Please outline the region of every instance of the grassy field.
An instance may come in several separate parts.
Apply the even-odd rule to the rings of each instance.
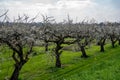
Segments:
[[[56,68],[54,67],[55,61],[53,56],[50,56],[53,54],[49,54],[52,52],[49,52],[46,54],[43,53],[43,48],[35,47],[34,49],[37,53],[37,55],[32,56],[28,62],[24,65],[20,73],[19,80],[120,80],[120,46],[113,48],[109,44],[105,46],[105,52],[99,52],[99,46],[92,46],[91,48],[87,49],[86,50],[89,57],[86,59],[79,57],[81,56],[81,52],[63,51],[62,56],[61,54],[62,68]],[[5,77],[10,77],[14,67],[14,62],[11,57],[11,52],[8,48],[4,48],[4,52],[0,53],[0,80],[4,80]]]

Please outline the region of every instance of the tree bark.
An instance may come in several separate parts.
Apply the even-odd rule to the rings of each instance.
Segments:
[[[82,56],[80,57],[87,58],[88,57],[84,48],[84,46],[81,46],[81,48]]]
[[[101,47],[100,52],[104,52],[104,44],[101,44],[100,47]]]
[[[45,51],[48,51],[48,43],[46,41],[45,46]]]
[[[56,54],[56,67],[61,68],[61,65],[60,54]]]
[[[104,52],[105,51],[104,48],[105,43],[106,39],[105,37],[104,39],[100,41],[100,52]]]
[[[111,42],[113,49],[115,46],[115,44],[116,42],[118,40],[112,37],[109,38],[111,38]]]
[[[21,62],[20,63],[16,63],[15,66],[15,68],[10,79],[11,80],[18,80],[19,74],[19,73],[21,69],[24,64]]]
[[[119,43],[118,44],[120,45],[120,38],[118,41]]]
[[[62,47],[61,48],[61,44],[58,40],[58,42],[56,42],[55,55],[56,53],[56,66],[57,68],[61,68],[61,63],[60,56],[62,52],[59,52]]]
[[[114,46],[115,42],[113,40],[112,42],[112,46],[114,49],[115,45]]]

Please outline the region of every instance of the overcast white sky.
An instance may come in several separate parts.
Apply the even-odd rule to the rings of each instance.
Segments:
[[[35,20],[37,21],[41,21],[41,14],[43,14],[49,16],[55,16],[53,17],[57,20],[55,21],[63,21],[61,20],[66,19],[68,14],[69,14],[71,18],[75,21],[82,21],[84,19],[89,20],[93,18],[99,22],[104,21],[119,21],[120,23],[120,0],[0,0],[0,14],[4,13],[7,9],[9,10],[8,15],[10,18],[12,20],[19,15],[21,15],[25,14],[32,18],[33,17],[39,13],[40,13],[39,17]]]

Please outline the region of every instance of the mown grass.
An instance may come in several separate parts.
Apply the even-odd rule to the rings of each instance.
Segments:
[[[99,52],[99,46],[92,46],[91,48],[87,49],[86,50],[86,51],[89,56],[87,59],[81,58],[81,52],[65,51],[64,50],[61,56],[62,66],[62,68],[55,68],[55,60],[51,53],[53,52],[49,52],[46,54],[44,54],[44,48],[34,47],[34,51],[36,51],[37,55],[31,56],[30,55],[30,60],[24,65],[20,73],[19,80],[119,80],[120,72],[120,46],[118,46],[114,48],[112,48],[110,44],[107,44],[105,47],[105,52]],[[6,60],[2,61],[1,59],[2,64],[1,62],[0,66],[0,80],[3,80],[7,75],[9,78],[12,72],[14,67],[13,65],[14,63],[10,57],[9,51],[7,48],[5,52],[0,55],[0,58],[4,58]]]

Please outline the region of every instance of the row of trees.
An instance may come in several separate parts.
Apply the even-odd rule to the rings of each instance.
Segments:
[[[113,48],[115,47],[115,43],[118,41],[120,46],[120,24],[118,23],[108,23],[110,22],[104,23],[99,23],[101,24],[95,23],[84,22],[78,23],[73,23],[68,17],[68,20],[66,22],[62,23],[49,23],[49,25],[43,27],[46,28],[43,33],[44,33],[45,37],[46,35],[45,41],[48,45],[49,42],[55,43],[56,45],[54,52],[55,52],[56,58],[56,67],[61,67],[60,55],[62,52],[63,44],[77,44],[82,54],[82,56],[80,57],[87,58],[88,56],[86,52],[85,49],[86,46],[90,46],[91,43],[96,42],[96,44],[100,46],[100,52],[104,52],[105,51],[104,46],[106,41],[111,42],[111,44]],[[46,45],[45,46],[46,48]]]
[[[86,22],[74,23],[72,21],[68,16],[68,18],[65,22],[57,23],[55,21],[52,17],[43,16],[43,21],[41,24],[41,26],[36,26],[36,24],[33,25],[32,22],[34,18],[30,19],[26,16],[25,16],[20,17],[19,15],[18,19],[14,20],[16,21],[11,23],[9,22],[1,22],[0,29],[0,42],[1,46],[7,45],[12,51],[12,57],[15,62],[15,67],[11,77],[10,80],[18,80],[19,73],[22,68],[24,65],[29,59],[29,55],[32,54],[33,50],[32,50],[35,45],[34,43],[39,40],[39,41],[44,42],[45,47],[45,51],[46,51],[50,50],[48,49],[49,43],[53,43],[55,44],[55,48],[53,50],[55,54],[55,57],[56,61],[55,66],[59,68],[61,67],[61,63],[60,56],[62,54],[63,44],[69,44],[67,45],[73,44],[77,44],[79,48],[82,53],[82,56],[80,57],[86,58],[89,56],[86,54],[85,47],[89,45],[94,41],[100,46],[100,51],[104,53],[104,49],[105,41],[109,39],[111,41],[112,47],[115,47],[115,44],[118,40],[120,46],[120,24],[118,23],[100,23],[102,24]],[[0,16],[1,17],[6,16],[6,12],[5,14]]]

